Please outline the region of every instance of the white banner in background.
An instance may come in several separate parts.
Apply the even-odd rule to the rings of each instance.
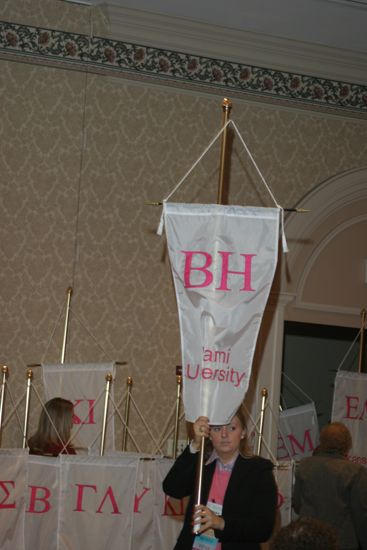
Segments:
[[[305,457],[311,456],[319,441],[319,431],[317,415],[313,401],[312,403],[284,410],[279,413],[279,428],[278,437],[277,460],[300,460]]]
[[[345,424],[351,432],[353,445],[348,457],[354,463],[367,466],[367,374],[363,373],[356,373],[344,371],[338,371],[335,381],[334,392],[332,415],[332,421],[339,421]]]
[[[60,511],[58,532],[59,538],[59,550],[76,549],[85,549],[136,550],[131,546],[132,532],[132,519],[137,471],[139,462],[137,458],[107,457],[81,457],[60,455],[61,469],[61,492],[60,496],[63,506]]]
[[[280,513],[281,519],[280,525],[283,526],[287,525],[292,519],[292,495],[294,471],[294,461],[285,461],[276,465],[274,469],[274,474],[278,490],[278,500],[277,507]]]
[[[182,352],[183,396],[187,421],[195,421],[199,415],[208,416],[212,424],[228,423],[241,402],[248,387],[255,347],[264,309],[269,295],[277,262],[279,225],[279,210],[275,208],[264,208],[233,206],[165,203],[164,212],[168,248],[174,280],[179,313]]]
[[[72,442],[73,446],[93,449],[98,451],[100,447],[104,405],[104,398],[106,383],[106,375],[110,372],[115,380],[115,364],[73,364],[43,365],[43,378],[46,401],[57,396],[74,402],[74,415],[73,419],[74,427],[73,433],[77,433],[76,437]],[[107,426],[105,450],[114,450],[114,415],[111,415]],[[112,383],[110,391],[112,398],[114,394]]]
[[[58,550],[58,540],[56,535],[58,526],[59,500],[60,474],[60,462],[58,458],[52,458],[33,455],[29,455],[28,462],[28,487],[27,512],[25,516],[25,550],[43,549],[52,550]]]
[[[23,450],[19,449],[9,450],[0,450],[0,546],[1,550],[13,550],[17,549],[22,550],[24,547],[24,529],[25,505],[27,486],[27,472],[28,450]]]

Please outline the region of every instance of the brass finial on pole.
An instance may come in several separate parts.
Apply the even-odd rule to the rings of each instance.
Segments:
[[[367,309],[363,308],[360,313],[361,317],[360,341],[359,353],[358,370],[360,374],[363,370],[364,345],[364,335],[366,320],[366,310]]]
[[[63,340],[62,347],[61,360],[61,364],[63,364],[64,363],[66,347],[67,337],[68,331],[69,317],[71,298],[73,291],[72,287],[67,288],[67,298],[66,305],[65,320],[64,327]]]
[[[176,398],[175,421],[174,431],[173,448],[173,458],[176,459],[177,455],[177,448],[179,428],[180,406],[181,398],[182,376],[182,367],[177,365],[176,370]]]
[[[123,434],[122,449],[124,451],[126,451],[127,444],[128,430],[129,419],[130,411],[131,395],[133,383],[133,380],[131,376],[129,376],[126,381],[127,389],[126,402],[125,400],[124,422]]]
[[[223,131],[222,135],[221,146],[220,158],[219,179],[218,185],[217,204],[223,204],[223,195],[224,179],[226,159],[227,140],[228,130],[228,126],[226,126]],[[232,103],[230,99],[224,98],[222,102],[222,128],[226,125],[229,119],[229,115],[232,107]]]
[[[33,376],[33,372],[32,369],[27,369],[26,374],[27,383],[26,396],[25,412],[24,416],[23,435],[22,447],[24,450],[27,446],[28,425],[29,417],[30,400],[31,392],[31,388]]]
[[[100,456],[103,456],[104,452],[106,435],[106,430],[108,415],[108,408],[110,393],[110,388],[112,381],[113,378],[111,373],[107,373],[106,378],[105,396],[104,409],[101,440],[100,451]]]
[[[264,419],[266,403],[268,395],[268,392],[266,388],[261,389],[261,398],[262,396],[261,405],[260,422],[258,438],[257,451],[257,455],[260,455],[262,443],[263,435]]]
[[[5,397],[5,392],[6,382],[8,374],[8,367],[4,364],[1,370],[2,370],[2,380],[1,387],[0,408],[0,446],[1,444],[2,424],[3,413]]]

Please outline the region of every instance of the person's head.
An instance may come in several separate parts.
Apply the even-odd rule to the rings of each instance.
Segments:
[[[314,518],[306,517],[302,517],[281,528],[274,538],[271,546],[271,550],[337,550],[339,548],[335,529],[329,525]]]
[[[246,419],[242,407],[240,407],[232,419],[229,424],[217,426],[213,425],[211,426],[210,435],[210,439],[213,447],[222,460],[231,460],[231,458],[239,452],[243,454],[247,454],[246,435],[247,437]]]
[[[69,440],[72,427],[72,419],[74,410],[72,401],[57,397],[46,402],[41,412],[37,431],[34,437],[36,440],[37,444],[41,449],[44,445],[51,444],[65,444]]]
[[[339,422],[334,422],[327,425],[321,430],[320,435],[320,441],[319,450],[322,452],[338,452],[339,454],[346,455],[350,450],[352,446],[352,440],[351,435],[347,427],[343,423]]]

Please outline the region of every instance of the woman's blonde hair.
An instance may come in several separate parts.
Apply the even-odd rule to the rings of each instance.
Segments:
[[[246,417],[246,413],[243,404],[237,410],[233,417],[237,417],[240,422],[242,430],[246,433],[242,439],[241,438],[239,449],[240,454],[247,457],[252,456],[252,454],[249,448],[248,442],[248,438]],[[205,459],[209,458],[213,450],[213,444],[208,437],[205,442],[205,449],[204,453]],[[192,434],[192,428],[191,431]]]
[[[72,427],[73,405],[71,401],[59,397],[55,397],[47,402],[41,412],[37,431],[29,440],[29,448],[41,451],[46,450],[49,445],[65,445],[69,441]]]

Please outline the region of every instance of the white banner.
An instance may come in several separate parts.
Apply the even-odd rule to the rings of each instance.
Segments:
[[[279,414],[279,428],[278,437],[277,460],[300,460],[305,457],[311,456],[319,441],[319,431],[317,415],[314,402],[308,404],[281,411]]]
[[[58,550],[56,533],[58,526],[59,496],[60,478],[60,463],[59,459],[33,455],[29,455],[28,464],[28,483],[27,506],[25,520],[26,537],[25,538],[25,549],[30,550],[39,549]]]
[[[339,421],[345,424],[351,432],[353,445],[348,458],[354,463],[367,466],[367,374],[363,373],[355,373],[344,371],[338,371],[335,381],[334,392],[332,415],[332,421]]]
[[[74,415],[73,419],[74,427],[72,435],[77,433],[71,444],[77,447],[82,447],[98,451],[100,447],[104,405],[104,398],[106,383],[106,375],[110,372],[115,380],[115,366],[113,362],[108,364],[73,364],[43,365],[43,378],[46,401],[57,396],[74,402]],[[114,450],[114,415],[111,415],[107,424],[105,450]],[[110,393],[113,398],[114,392],[112,383]]]
[[[186,419],[194,422],[199,415],[208,416],[212,424],[223,424],[229,421],[242,401],[248,387],[255,347],[263,313],[269,294],[277,262],[279,223],[279,209],[232,206],[165,203],[164,208],[166,234],[178,305],[181,337],[183,377],[183,395]]]
[[[278,502],[277,507],[280,514],[280,525],[283,526],[288,524],[292,519],[292,495],[294,471],[294,461],[285,461],[275,466],[274,473],[278,490]]]
[[[63,455],[57,458],[30,456],[20,450],[0,451],[0,550],[76,550],[80,549],[97,550],[104,548],[111,550],[172,550],[181,530],[186,501],[168,498],[162,491],[162,481],[173,464],[173,460],[160,458],[150,458],[120,454],[106,457],[69,456]],[[278,483],[278,507],[283,525],[288,523],[292,481],[292,466],[285,462],[275,467],[275,476]]]
[[[79,548],[98,549],[107,548],[111,550],[132,550],[131,542],[132,536],[132,519],[138,461],[136,458],[108,457],[82,457],[61,455],[61,500],[63,505],[60,511],[59,522],[59,550],[75,549]]]
[[[171,550],[181,531],[184,513],[185,502],[167,497],[162,490],[162,481],[174,463],[172,459],[158,459],[152,460],[141,460],[139,466],[134,505],[133,544],[132,549],[147,550]],[[151,536],[146,535],[151,532]]]
[[[27,484],[27,468],[28,450],[14,449],[16,450],[0,450],[0,546],[1,550],[12,550],[24,548],[24,529],[25,503]]]

